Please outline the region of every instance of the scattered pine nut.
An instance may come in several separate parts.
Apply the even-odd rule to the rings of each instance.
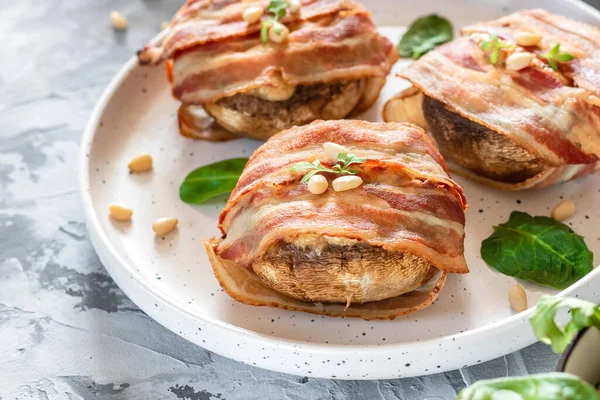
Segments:
[[[139,173],[146,172],[152,170],[153,166],[153,161],[152,157],[148,154],[142,154],[132,159],[128,165],[128,167],[131,173]]]
[[[324,151],[327,156],[331,161],[336,162],[338,158],[338,154],[342,153],[346,153],[347,154],[349,152],[347,148],[341,145],[331,142],[325,142],[322,146]]]
[[[262,7],[258,7],[252,6],[254,7],[249,7],[245,9],[242,15],[242,17],[246,22],[251,23],[255,23],[259,21],[264,13],[264,11]]]
[[[118,30],[123,30],[127,29],[128,25],[128,21],[126,17],[121,13],[118,11],[115,10],[111,11],[110,16],[111,23],[113,27],[114,28]]]
[[[118,221],[125,222],[130,221],[132,216],[133,210],[127,206],[120,203],[113,203],[109,205],[109,213],[110,217]]]
[[[541,41],[542,37],[539,35],[534,33],[526,32],[518,32],[515,36],[516,43],[520,46],[536,46]]]
[[[551,215],[552,218],[557,221],[562,221],[567,219],[573,215],[576,211],[576,207],[575,203],[570,200],[563,200],[552,210]]]
[[[268,34],[270,40],[275,43],[282,43],[286,41],[289,34],[289,29],[284,25],[276,21],[270,28]]]
[[[300,8],[301,8],[302,4],[300,0],[288,0],[288,8],[291,13],[294,13],[299,12]]]
[[[512,54],[507,58],[506,63],[506,68],[510,70],[516,71],[520,70],[529,66],[533,58],[532,53],[526,52],[518,52]]]
[[[339,177],[332,181],[332,185],[333,189],[338,192],[350,190],[358,187],[364,182],[360,177],[352,175],[353,176],[345,176]]]
[[[178,218],[161,218],[156,220],[152,224],[152,230],[159,236],[163,236],[168,234],[172,232],[176,227],[178,223]]]
[[[524,289],[521,285],[514,285],[509,292],[509,300],[512,308],[517,312],[521,312],[527,310],[528,306],[527,301],[527,297],[526,293]]]
[[[321,194],[327,191],[329,185],[327,179],[322,175],[314,175],[309,179],[308,184],[308,189],[311,193],[316,194]]]

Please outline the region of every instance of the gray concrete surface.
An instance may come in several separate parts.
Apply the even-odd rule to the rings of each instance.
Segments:
[[[558,358],[546,347],[539,344],[490,362],[456,371],[424,377],[386,381],[337,381],[289,376],[258,369],[229,360],[196,347],[163,328],[140,311],[116,286],[100,264],[87,238],[77,190],[76,170],[79,142],[85,122],[104,87],[119,68],[145,40],[154,35],[163,20],[168,19],[180,4],[180,0],[94,0],[3,0],[0,9],[0,190],[0,399],[194,399],[454,399],[458,390],[479,379],[551,371]],[[107,23],[108,12],[120,8],[129,18],[131,28],[126,34],[114,32]]]

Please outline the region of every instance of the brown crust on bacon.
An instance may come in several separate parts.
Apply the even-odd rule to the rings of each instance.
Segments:
[[[390,299],[359,304],[351,304],[348,308],[343,304],[324,304],[314,303],[298,300],[280,293],[265,285],[252,270],[223,259],[215,254],[215,250],[218,246],[219,239],[205,239],[204,244],[215,275],[221,286],[232,298],[247,305],[279,308],[291,311],[300,311],[320,315],[336,317],[361,318],[367,320],[389,320],[418,311],[428,306],[435,300],[446,281],[446,273],[438,271],[432,279],[423,286],[416,290]]]

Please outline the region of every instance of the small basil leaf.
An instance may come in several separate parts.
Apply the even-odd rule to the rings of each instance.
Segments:
[[[349,156],[348,154],[344,153],[339,153],[337,157],[337,161],[343,163],[341,164],[345,164],[346,163]]]
[[[365,158],[361,158],[355,157],[346,165],[348,166],[354,164],[364,163],[368,160]]]
[[[543,216],[533,217],[526,213],[516,211],[511,214],[508,222],[494,227],[494,233],[482,242],[481,249],[481,255],[485,262],[503,274],[535,282],[539,284],[561,289],[566,288],[590,272],[593,268],[593,254],[587,247],[582,237],[576,234],[565,224]]]
[[[307,162],[301,162],[296,164],[291,167],[291,171],[299,171],[308,169],[312,169],[316,167],[316,166],[311,163]]]
[[[286,10],[288,6],[287,2],[283,0],[271,0],[267,6],[266,8],[268,12],[272,14],[278,19],[286,15]]]
[[[437,15],[433,14],[419,18],[412,23],[409,28],[400,41],[398,47],[401,57],[411,57],[417,59],[429,51],[453,39],[453,28],[450,22],[446,19]]]
[[[182,201],[191,204],[199,204],[215,196],[231,192],[234,188],[248,160],[247,158],[236,158],[222,161],[201,167],[195,170],[188,175],[180,186],[180,197]]]
[[[314,170],[312,171],[311,171],[305,175],[304,176],[301,180],[301,181],[299,182],[304,183],[308,182],[309,179],[317,173],[321,171],[317,170]]]
[[[500,47],[496,47],[492,52],[490,58],[490,60],[493,65],[497,64],[499,58],[500,52],[501,51]]]
[[[555,56],[554,59],[561,62],[566,62],[570,61],[574,59],[574,56],[568,53],[562,53]]]
[[[268,37],[269,21],[263,21],[261,27],[260,35],[261,39],[262,42],[265,43],[268,41]]]
[[[580,378],[576,376],[566,373],[549,373],[524,377],[511,377],[489,380],[483,380],[475,383],[469,387],[462,390],[458,395],[457,400],[485,400],[508,399],[531,400],[596,400],[600,399],[594,387]]]
[[[483,41],[481,44],[481,49],[486,52],[490,50],[494,47],[494,44],[492,42],[488,41]]]
[[[530,318],[530,322],[537,337],[544,343],[550,345],[555,353],[562,353],[577,333],[587,327],[594,326],[600,330],[600,307],[593,303],[584,300],[573,298],[558,297],[545,295],[540,298],[534,313]],[[569,308],[571,319],[564,327],[559,327],[555,321],[555,316],[560,308]]]

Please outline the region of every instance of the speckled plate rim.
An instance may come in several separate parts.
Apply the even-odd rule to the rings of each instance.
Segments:
[[[138,66],[135,55],[123,66],[105,89],[88,120],[82,139],[80,150],[79,185],[85,220],[91,241],[101,261],[111,276],[127,296],[147,314],[159,323],[180,336],[200,346],[223,356],[263,368],[296,375],[305,375],[323,378],[350,379],[387,379],[432,374],[456,369],[490,360],[521,349],[536,341],[528,321],[533,312],[533,308],[497,322],[456,334],[433,339],[395,344],[367,345],[346,345],[324,344],[293,340],[258,333],[238,327],[201,313],[192,312],[154,287],[129,263],[119,253],[110,242],[94,209],[89,180],[89,156],[102,115],[117,89]],[[446,362],[433,369],[415,368],[403,370],[397,366],[404,360],[428,354],[433,350],[447,353]],[[306,368],[293,366],[294,361],[311,359],[313,365],[324,360],[341,363],[335,369],[336,375],[326,369],[312,372],[310,365]],[[596,268],[586,276],[557,295],[569,296],[596,279],[600,280],[600,268]],[[511,347],[494,346],[490,338],[519,332]],[[578,0],[562,0],[569,3],[600,20],[600,11]],[[218,342],[211,342],[209,338],[222,338],[234,348],[238,345],[249,350],[245,352],[231,351]],[[193,330],[183,328],[176,318],[165,318],[166,314],[179,315],[194,324]],[[369,373],[374,363],[390,364],[389,372],[384,368],[379,368],[376,374]],[[277,356],[266,359],[257,356],[268,351],[276,352]],[[474,347],[477,351],[469,355],[460,350]],[[274,363],[277,357],[290,360],[290,363]],[[150,41],[157,43],[165,33],[161,32]],[[358,361],[369,360],[366,368],[357,366]],[[197,329],[204,328],[204,335],[198,335]]]

